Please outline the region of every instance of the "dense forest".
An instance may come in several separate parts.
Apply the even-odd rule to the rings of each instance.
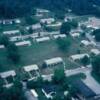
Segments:
[[[9,18],[20,17],[25,16],[31,14],[32,14],[33,10],[34,7],[38,7],[42,8],[49,9],[56,12],[56,13],[60,11],[61,12],[65,12],[68,10],[66,9],[71,9],[74,13],[82,15],[87,14],[92,14],[98,16],[100,16],[100,0],[0,0],[0,17],[3,18]]]

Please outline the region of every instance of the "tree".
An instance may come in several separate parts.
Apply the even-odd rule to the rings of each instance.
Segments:
[[[100,76],[100,55],[96,56],[95,56],[92,61],[93,73],[94,73],[99,76]]]
[[[29,17],[31,16],[27,16],[25,19],[27,24],[31,25],[34,24],[38,23],[38,20],[35,18]]]
[[[60,33],[63,34],[69,35],[69,33],[71,30],[71,24],[69,22],[66,22],[62,23],[60,30]]]
[[[9,38],[5,35],[1,35],[0,38],[0,44],[4,45],[5,47],[10,43]]]
[[[12,43],[10,43],[7,47],[8,58],[9,58],[16,64],[20,62],[20,55],[18,49],[16,45]]]
[[[71,46],[71,42],[70,38],[63,39],[59,38],[58,38],[56,42],[57,43],[60,50],[64,52],[67,52],[68,51],[70,46]]]
[[[96,41],[100,42],[100,29],[95,29],[97,30],[94,30],[92,34],[96,36],[95,37]]]
[[[33,34],[33,30],[31,26],[28,31],[30,34]]]
[[[55,69],[54,74],[52,78],[54,83],[59,84],[60,84],[64,81],[65,77],[65,75],[64,68],[58,68],[60,69]]]
[[[20,31],[22,35],[27,35],[27,34],[26,30],[21,28]]]
[[[74,19],[73,19],[70,21],[71,27],[72,28],[74,29],[78,27],[78,22]]]
[[[89,64],[90,62],[90,60],[88,56],[84,56],[81,60],[82,64],[85,66]]]

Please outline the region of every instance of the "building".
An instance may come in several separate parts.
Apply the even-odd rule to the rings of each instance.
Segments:
[[[25,66],[23,68],[26,75],[27,73],[29,77],[28,81],[29,79],[29,81],[38,77],[39,75],[39,70],[38,66],[34,64],[35,65],[31,65]]]
[[[50,24],[54,22],[56,20],[53,18],[44,18],[39,20],[41,21],[40,22],[44,24],[47,23],[45,24]]]
[[[45,26],[47,27],[60,27],[62,24],[62,22],[58,22],[54,23],[51,24]]]
[[[77,80],[72,83],[72,84],[76,89],[77,90],[76,94],[79,100],[96,100],[94,99],[96,95],[82,80]]]
[[[91,44],[92,43],[87,40],[83,40],[81,41],[81,45],[82,45],[86,46],[91,45]]]
[[[22,41],[20,42],[16,42],[15,45],[18,46],[31,46],[31,42],[29,41]]]
[[[2,24],[5,25],[13,24],[13,21],[11,20],[4,20],[3,19]]]
[[[91,53],[95,55],[99,55],[100,53],[100,51],[97,49],[91,49]]]
[[[20,19],[16,19],[13,21],[17,24],[20,24],[21,22],[21,20]]]
[[[10,41],[14,41],[13,42],[17,41],[22,40],[22,36],[12,36],[14,37],[10,37]]]
[[[63,64],[63,59],[60,57],[55,57],[57,58],[52,58],[44,61],[44,65],[47,67],[51,67],[59,64]]]
[[[14,77],[16,76],[16,72],[13,70],[9,70],[11,71],[8,71],[0,73],[1,80],[2,78],[5,84],[4,83],[4,87],[10,88],[8,87],[11,87],[13,85]]]
[[[42,9],[37,8],[36,11],[38,13],[48,13],[49,11],[50,10]]]
[[[84,53],[85,54],[76,54],[69,57],[74,61],[79,60],[85,57],[85,56],[90,57],[88,54]]]
[[[60,38],[64,38],[68,37],[64,34],[59,34],[57,35],[53,35],[54,39]]]
[[[36,38],[36,42],[41,43],[47,41],[51,40],[50,39],[50,37],[39,37],[41,38]]]
[[[4,45],[0,45],[0,49],[6,48],[4,46]]]
[[[80,35],[80,33],[71,33],[71,35],[73,38],[81,36]]]
[[[53,98],[56,94],[56,86],[48,84],[49,85],[43,85],[42,90],[43,94],[45,95],[47,99],[53,99]]]
[[[47,35],[51,36],[60,34],[60,32],[58,31],[53,31],[51,32],[40,32],[40,36],[49,36]]]
[[[18,30],[12,30],[8,31],[5,31],[2,33],[6,35],[17,34],[21,32]]]

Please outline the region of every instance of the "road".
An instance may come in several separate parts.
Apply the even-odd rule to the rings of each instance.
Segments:
[[[94,91],[97,95],[100,94],[100,85],[91,75],[91,68],[78,68],[76,69],[70,70],[66,70],[65,72],[66,76],[76,75],[77,74],[82,73],[86,75],[86,79],[82,81],[90,88],[90,89]],[[49,82],[52,78],[53,74],[49,74],[51,75],[42,75],[42,76],[45,80],[49,80]]]
[[[91,71],[91,68],[75,68],[77,69],[67,70],[65,72],[66,76],[77,75],[75,74],[84,73],[85,75],[85,72],[90,71]],[[41,76],[45,79],[43,80],[49,80],[49,82],[52,78],[53,74],[48,74],[50,75],[43,75]]]
[[[83,81],[84,83],[98,95],[99,93],[100,95],[100,84],[91,76],[91,72],[90,71],[86,71],[88,72],[85,72],[85,75],[88,77],[84,80]]]

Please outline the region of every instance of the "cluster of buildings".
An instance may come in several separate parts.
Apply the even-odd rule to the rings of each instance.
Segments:
[[[36,17],[39,18],[40,23],[39,21],[37,24],[35,24],[27,26],[25,26],[25,29],[28,33],[28,31],[31,27],[34,32],[34,30],[36,31],[31,34],[22,35],[20,30],[19,29],[13,30],[5,31],[4,30],[2,34],[9,36],[10,40],[14,42],[16,46],[31,46],[32,44],[33,43],[29,40],[32,39],[33,41],[34,42],[41,43],[49,41],[55,39],[61,38],[65,38],[68,37],[64,34],[60,34],[59,30],[49,32],[45,30],[44,31],[44,27],[50,27],[52,28],[59,27],[63,24],[62,23],[61,21],[57,21],[53,16],[48,17],[48,13],[50,13],[50,11],[42,9],[37,9]],[[80,93],[77,93],[77,97],[80,99],[74,99],[73,97],[73,100],[97,100],[96,98],[96,94],[90,89],[80,80],[80,81],[75,82],[73,83],[78,89]],[[88,53],[74,54],[69,57],[70,59],[71,60],[76,61],[81,59],[85,57],[85,56],[90,57],[90,53],[95,55],[99,55],[100,54],[100,50],[96,48],[96,43],[91,41],[87,38],[80,41],[80,46],[86,46],[84,47],[91,46],[91,44],[94,48],[93,47],[88,55]],[[22,67],[22,73],[25,77],[26,80],[30,81],[36,79],[40,76],[40,70],[38,65],[34,64],[32,65],[30,65]],[[2,86],[9,88],[7,87],[11,87],[13,84],[13,82],[17,75],[15,70],[9,70],[11,71],[1,72],[0,75],[0,80],[2,80],[4,85]],[[58,65],[63,65],[64,69],[65,68],[65,64],[64,60],[60,57],[57,57],[53,58],[44,60],[43,65],[43,67],[52,67]],[[56,94],[55,87],[56,86],[45,85],[47,86],[43,86],[42,90],[43,94],[48,98],[46,99],[52,99],[53,95]],[[12,23],[18,24],[22,23],[20,19],[14,19],[12,20],[6,20],[0,21],[3,25],[14,24]],[[93,27],[95,29],[99,28],[95,25],[95,24],[94,19],[90,18],[89,21],[84,23],[82,22],[79,24],[84,24],[88,27],[87,28]],[[79,34],[83,31],[79,29],[77,30],[72,30],[70,33],[70,35],[74,38],[79,38],[81,34]],[[37,92],[33,89],[30,90],[30,91],[32,95],[36,98],[38,98],[38,96]],[[0,45],[0,48],[4,48],[4,45]],[[46,16],[46,18],[43,17]],[[68,18],[64,19],[67,20],[67,19]],[[95,21],[98,22],[98,20]],[[90,24],[93,23],[94,23],[94,24]],[[99,22],[98,25],[100,24]],[[91,25],[93,26],[88,26]],[[65,94],[66,95],[67,91]],[[91,98],[93,99],[90,99]]]

